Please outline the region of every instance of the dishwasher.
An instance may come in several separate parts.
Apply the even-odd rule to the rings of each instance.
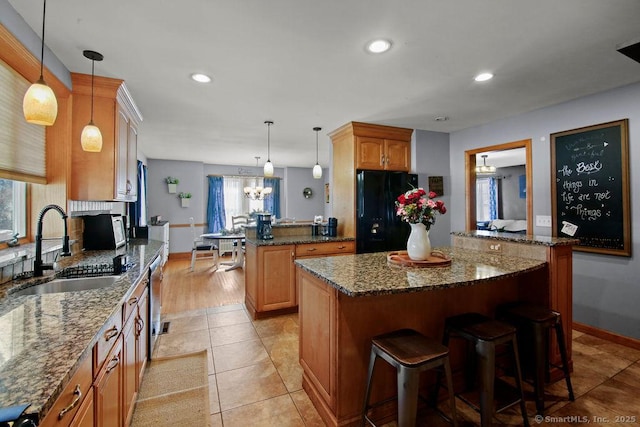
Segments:
[[[151,359],[155,344],[158,336],[161,332],[161,297],[162,291],[161,287],[162,283],[162,257],[158,256],[152,262],[149,269],[149,330],[148,332],[149,344],[148,358]]]

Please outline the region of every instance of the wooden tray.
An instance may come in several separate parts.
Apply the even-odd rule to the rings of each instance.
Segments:
[[[388,262],[392,264],[411,267],[443,267],[451,265],[451,258],[439,251],[432,251],[430,256],[425,260],[412,260],[408,255],[406,251],[395,251],[388,253],[387,258]]]

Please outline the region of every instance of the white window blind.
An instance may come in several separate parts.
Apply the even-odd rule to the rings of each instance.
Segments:
[[[28,81],[16,72],[4,62],[0,60],[0,178],[39,183],[46,183],[46,166],[45,127],[28,123],[24,119],[22,108],[23,97],[30,85]]]

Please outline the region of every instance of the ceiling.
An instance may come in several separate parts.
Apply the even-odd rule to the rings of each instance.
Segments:
[[[139,135],[139,148],[148,158],[201,161],[206,163],[256,166],[256,155],[263,164],[267,157],[267,128],[263,121],[272,119],[270,157],[276,168],[285,166],[312,167],[315,163],[315,125],[324,128],[319,134],[319,164],[328,166],[330,141],[327,133],[352,120],[443,132],[459,130],[623,85],[640,81],[640,65],[615,50],[639,35],[640,2],[636,0],[535,0],[466,0],[446,1],[424,0],[383,1],[377,0],[186,0],[167,2],[152,0],[67,0],[48,3],[45,43],[71,72],[91,73],[91,64],[81,53],[87,48],[104,54],[104,61],[95,64],[96,74],[124,79],[144,117]],[[42,0],[8,0],[37,34],[41,34]],[[365,53],[364,43],[379,36],[393,40],[392,50],[382,55]],[[214,80],[205,86],[188,78],[195,72],[208,73]],[[496,76],[484,84],[473,82],[474,75],[485,70]],[[434,121],[439,116],[449,117],[447,121]]]

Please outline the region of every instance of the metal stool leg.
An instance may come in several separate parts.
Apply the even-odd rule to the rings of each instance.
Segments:
[[[479,362],[480,382],[480,398],[481,420],[481,427],[490,427],[493,425],[492,420],[494,412],[493,398],[494,394],[495,368],[495,345],[484,341],[478,340],[476,344],[476,350]]]
[[[419,372],[401,365],[397,371],[398,405],[398,427],[414,427],[416,423],[418,398],[419,378]]]
[[[532,324],[534,339],[534,371],[533,376],[536,408],[538,415],[544,415],[544,396],[545,380],[547,353],[547,339],[546,328],[541,324],[536,322]]]
[[[515,370],[515,377],[516,385],[520,393],[520,406],[523,419],[523,424],[525,427],[529,427],[528,415],[527,415],[523,389],[522,384],[521,370],[519,358],[517,339],[514,334],[512,341],[512,345],[513,355]]]
[[[450,365],[449,358],[447,357],[444,362],[444,368],[448,391],[449,397],[451,416],[451,420],[454,427],[457,427],[457,414],[455,402],[455,397],[452,380],[452,375]]]
[[[563,365],[563,369],[564,373],[570,401],[574,401],[575,399],[570,376],[567,354],[564,335],[562,325],[559,318],[555,325],[555,330],[562,361]]]
[[[372,348],[370,355],[370,362],[369,364],[367,382],[365,396],[363,407],[362,416],[362,421],[361,426],[363,427],[366,425],[367,421],[366,415],[367,413],[370,396],[372,380],[377,356],[375,349]]]

